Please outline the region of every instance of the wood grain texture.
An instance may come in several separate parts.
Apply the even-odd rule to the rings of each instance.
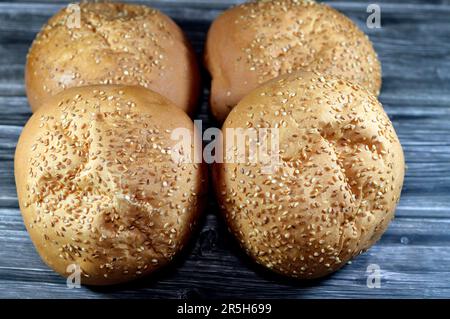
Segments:
[[[393,122],[404,148],[408,169],[402,196],[395,219],[382,239],[371,249],[358,257],[343,269],[324,279],[306,282],[288,280],[267,272],[250,261],[242,252],[228,233],[212,197],[200,226],[189,246],[171,266],[144,280],[115,287],[68,289],[64,280],[43,264],[36,252],[25,230],[18,206],[14,182],[13,166],[14,150],[20,132],[30,115],[23,84],[23,72],[27,50],[36,33],[45,21],[67,1],[0,1],[0,298],[209,298],[232,297],[277,298],[432,298],[450,298],[450,0],[423,1],[417,0],[377,1],[381,6],[382,29],[369,29],[365,28],[366,8],[370,1],[329,1],[331,5],[346,14],[370,36],[382,62],[383,72],[383,87],[380,99]],[[240,1],[226,0],[161,0],[157,1],[132,1],[151,4],[174,18],[186,32],[200,56],[206,33],[212,19],[229,6]],[[196,117],[205,121],[205,127],[215,125],[208,114],[207,105],[209,79],[204,71],[204,93]],[[366,284],[367,276],[366,269],[369,264],[377,264],[381,267],[382,279],[380,289],[369,289]]]

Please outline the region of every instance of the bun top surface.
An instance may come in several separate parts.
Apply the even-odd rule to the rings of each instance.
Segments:
[[[145,6],[115,3],[81,3],[79,7],[79,22],[74,16],[78,13],[68,8],[63,9],[50,19],[37,36],[30,49],[27,61],[26,74],[27,92],[33,111],[48,97],[70,87],[78,86],[107,84],[138,85],[151,89],[168,98],[179,107],[189,113],[196,103],[199,77],[197,63],[191,48],[180,28],[167,16],[156,10]]]
[[[108,284],[126,281],[149,272],[167,263],[186,242],[199,213],[198,208],[205,178],[199,164],[179,164],[171,158],[175,143],[170,137],[174,129],[184,128],[194,137],[193,124],[187,115],[162,96],[140,87],[126,87],[109,85],[72,88],[50,98],[33,115],[23,130],[15,153],[15,171],[18,194],[25,223],[34,243],[45,262],[61,274],[66,274],[67,265],[74,263],[79,265],[83,272],[82,283],[95,284]]]
[[[205,58],[207,66],[212,75],[212,89],[211,101],[213,114],[220,120],[224,120],[229,111],[233,107],[249,92],[264,82],[283,74],[304,70],[316,71],[344,78],[365,87],[374,94],[378,94],[381,86],[381,69],[375,52],[369,39],[352,21],[331,7],[311,1],[281,0],[277,1],[254,1],[236,6],[226,11],[214,21],[208,33]]]
[[[300,72],[272,80],[247,95],[230,113],[223,126],[223,130],[230,128],[279,128],[279,151],[280,159],[273,172],[268,174],[262,171],[263,165],[251,162],[219,164],[215,173],[216,186],[219,200],[232,230],[248,253],[260,263],[281,273],[300,278],[316,278],[336,270],[353,257],[369,247],[382,235],[393,215],[403,185],[404,171],[404,161],[403,152],[394,128],[377,99],[365,89],[347,81],[308,72]],[[225,138],[226,150],[229,141]]]

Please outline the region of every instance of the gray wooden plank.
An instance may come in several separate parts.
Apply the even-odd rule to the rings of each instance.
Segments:
[[[4,248],[0,253],[0,295],[8,297],[93,297],[144,297],[161,296],[177,298],[187,293],[197,294],[201,297],[225,297],[231,295],[243,297],[292,297],[296,298],[329,297],[387,297],[386,291],[393,292],[399,297],[413,296],[418,297],[434,296],[448,293],[450,284],[450,272],[447,266],[450,261],[450,221],[430,218],[399,218],[395,219],[379,243],[367,252],[359,256],[344,269],[322,280],[310,282],[287,281],[263,271],[239,253],[235,254],[228,254],[234,244],[215,216],[208,216],[204,226],[194,245],[184,257],[156,280],[150,277],[141,281],[117,287],[105,288],[86,288],[71,290],[66,287],[65,280],[52,272],[40,261],[26,233],[18,210],[4,210],[0,211],[0,229],[7,229],[0,238],[0,245]],[[380,265],[382,277],[382,289],[370,289],[366,287],[367,273],[367,266],[374,263]],[[263,290],[256,290],[262,279],[268,284]],[[31,291],[27,288],[36,286],[37,290]],[[31,261],[24,265],[24,258]],[[137,288],[140,295],[135,295]]]

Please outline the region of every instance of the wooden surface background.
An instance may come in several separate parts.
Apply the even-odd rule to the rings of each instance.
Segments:
[[[365,22],[368,15],[366,10],[371,1],[330,1],[331,5],[347,15],[369,34],[381,59],[383,70],[383,86],[380,98],[398,133],[405,152],[408,169],[402,196],[395,219],[382,239],[370,250],[336,273],[322,280],[303,282],[285,279],[269,273],[252,263],[241,251],[226,230],[212,197],[199,229],[186,250],[169,268],[143,280],[116,287],[68,289],[64,280],[43,264],[35,250],[26,231],[18,208],[13,171],[13,160],[16,141],[30,114],[23,83],[23,75],[26,53],[36,33],[49,17],[62,7],[64,1],[29,1],[0,2],[0,297],[7,298],[210,298],[227,297],[272,298],[406,298],[450,298],[450,0],[375,1],[381,6],[381,29],[366,29]],[[158,8],[175,19],[186,32],[200,56],[207,30],[216,15],[237,1],[225,0],[200,0],[190,1],[162,0],[158,1],[144,1]],[[378,264],[381,269],[381,288],[368,289],[366,268],[371,264]],[[207,121],[208,125],[214,125],[208,114],[207,103],[209,80],[205,72],[204,81],[204,93],[199,113],[196,117]]]

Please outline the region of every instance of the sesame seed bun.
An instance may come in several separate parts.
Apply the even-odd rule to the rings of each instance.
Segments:
[[[80,24],[78,28],[73,19],[74,12],[67,8],[63,9],[50,19],[37,36],[30,49],[27,60],[25,76],[27,95],[33,112],[49,97],[69,87],[104,84],[139,85],[152,90],[166,97],[187,113],[192,113],[196,104],[199,92],[199,72],[194,52],[180,28],[169,17],[154,9],[145,6],[115,3],[81,3],[80,8]]]
[[[381,85],[381,68],[375,52],[369,39],[352,21],[329,6],[311,1],[293,0],[270,0],[266,1],[254,1],[236,6],[226,11],[214,21],[208,33],[206,45],[205,64],[211,74],[212,82],[210,103],[212,114],[222,123],[230,111],[246,94],[263,83],[280,75],[299,70],[310,70],[343,78],[365,87],[378,96]]]
[[[120,283],[148,274],[168,263],[186,243],[199,216],[206,177],[204,167],[200,164],[179,164],[170,156],[175,143],[170,137],[174,128],[186,128],[193,138],[195,125],[186,114],[162,96],[144,88],[109,85],[70,88],[48,99],[33,115],[27,123],[20,137],[15,153],[15,177],[19,202],[25,225],[36,248],[45,263],[62,275],[67,276],[66,268],[73,263],[82,269],[81,284],[102,285]]]
[[[216,193],[230,229],[250,256],[264,266],[284,275],[306,279],[324,276],[338,269],[353,257],[372,246],[381,236],[394,216],[395,208],[400,196],[404,177],[404,158],[402,148],[392,125],[381,105],[373,95],[364,88],[344,80],[307,72],[300,72],[275,79],[252,91],[232,110],[223,125],[223,131],[229,128],[255,128],[264,127],[279,128],[279,164],[271,174],[264,174],[260,163],[249,162],[216,164],[214,175]],[[227,148],[227,139],[225,134],[224,141]]]

